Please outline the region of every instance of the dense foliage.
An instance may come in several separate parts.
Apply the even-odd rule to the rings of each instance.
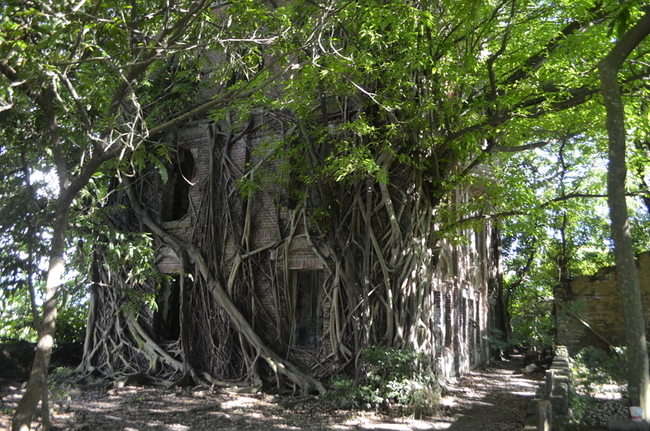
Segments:
[[[606,138],[597,67],[616,41],[644,14],[642,2],[381,0],[268,2],[239,0],[216,4],[201,0],[173,2],[139,0],[128,3],[105,0],[94,2],[47,1],[0,4],[0,180],[0,284],[4,308],[0,323],[5,334],[34,337],[23,329],[31,319],[41,341],[36,358],[44,374],[33,373],[34,391],[43,386],[59,307],[89,308],[84,371],[123,372],[142,370],[174,380],[198,381],[218,371],[256,384],[263,375],[273,375],[279,389],[286,378],[303,392],[324,389],[321,383],[289,361],[292,339],[280,330],[278,355],[248,319],[257,306],[247,275],[271,270],[271,250],[251,248],[247,235],[250,214],[240,210],[261,193],[268,193],[296,220],[308,220],[315,241],[327,249],[333,276],[327,281],[339,300],[333,307],[332,362],[350,365],[364,348],[377,344],[398,348],[425,346],[433,334],[417,329],[424,318],[437,253],[444,244],[463,244],[469,231],[501,219],[508,270],[505,290],[494,292],[515,318],[501,317],[500,330],[519,344],[548,346],[551,321],[530,316],[529,311],[545,312],[554,287],[611,261],[603,206]],[[241,173],[227,162],[211,171],[215,176],[203,217],[200,248],[177,239],[161,227],[159,212],[147,193],[168,181],[177,160],[174,133],[183,122],[210,119],[215,139],[227,147],[256,126],[259,117],[268,119],[266,133],[276,134]],[[628,125],[636,146],[630,149],[628,191],[643,198],[648,192],[647,42],[642,42],[620,69]],[[153,249],[164,243],[193,265],[181,282],[181,314],[188,315],[190,303],[206,307],[194,320],[185,321],[175,342],[163,347],[148,336],[144,317],[156,312],[156,297],[170,280],[156,273]],[[60,313],[59,339],[79,340],[79,312]],[[635,208],[636,247],[647,247],[646,214]],[[191,359],[190,327],[210,339],[194,363]],[[238,243],[236,262],[225,262],[220,248],[229,237]],[[288,249],[292,234],[281,238]],[[472,198],[458,198],[461,188]],[[30,401],[33,411],[40,395]]]
[[[608,352],[592,347],[586,347],[572,358],[570,380],[569,402],[573,413],[573,421],[593,425],[586,417],[587,410],[594,407],[593,397],[604,385],[613,384],[623,385],[627,376],[627,360],[625,348],[616,348]]]
[[[423,356],[407,350],[398,350],[391,348],[377,347],[364,350],[359,360],[360,375],[353,379],[341,376],[334,379],[331,383],[331,388],[326,397],[337,407],[348,409],[379,409],[396,412],[401,411],[417,417],[434,415],[438,410],[441,393],[441,389],[428,360]]]

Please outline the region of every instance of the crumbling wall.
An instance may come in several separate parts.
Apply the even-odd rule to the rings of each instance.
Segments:
[[[606,349],[609,344],[616,346],[625,344],[624,324],[621,309],[620,296],[614,267],[607,267],[600,270],[592,276],[577,277],[564,289],[557,289],[555,293],[556,303],[557,335],[557,344],[567,346],[571,354],[575,354],[588,345]],[[637,257],[637,270],[646,322],[650,322],[650,252],[644,252]]]
[[[404,327],[413,328],[405,335],[405,344],[430,357],[440,376],[448,377],[465,373],[489,360],[489,348],[486,336],[489,332],[490,297],[495,295],[500,281],[498,231],[487,222],[483,229],[467,228],[457,233],[466,240],[452,243],[441,239],[434,244],[423,243],[424,239],[414,239],[412,275],[404,280],[395,303],[408,308],[411,322]],[[267,341],[283,354],[289,353],[313,366],[313,358],[322,359],[332,355],[332,341],[330,337],[332,296],[325,282],[331,275],[324,259],[331,259],[326,249],[316,249],[310,240],[306,219],[297,220],[291,219],[290,202],[283,202],[282,192],[253,192],[250,202],[242,203],[241,212],[250,211],[250,235],[246,240],[250,249],[258,249],[270,245],[266,259],[258,264],[256,272],[247,275],[255,292],[256,310],[251,311],[252,318],[267,319],[251,323],[266,332]],[[215,159],[215,145],[221,145],[215,134],[215,125],[198,124],[180,129],[171,137],[181,149],[193,155],[195,170],[189,189],[189,208],[183,219],[164,222],[165,227],[186,241],[202,241],[194,230],[200,223],[197,217],[209,179],[211,164],[228,163],[233,172],[246,172],[247,168],[258,163],[265,155],[258,147],[270,136],[258,128],[228,143],[227,161]],[[167,245],[158,250],[158,267],[161,272],[171,274],[181,272],[181,261]],[[233,258],[243,239],[235,232],[224,234],[224,254],[226,262]],[[456,201],[465,202],[476,191],[460,188],[456,192]],[[292,318],[283,310],[277,310],[277,303],[290,305]]]

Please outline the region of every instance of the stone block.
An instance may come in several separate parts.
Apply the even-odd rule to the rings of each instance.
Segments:
[[[553,396],[549,399],[553,406],[553,411],[558,415],[568,415],[568,398],[561,396]]]
[[[568,399],[568,384],[563,382],[555,382],[555,383],[552,389],[552,397],[563,397]]]
[[[552,365],[552,369],[559,370],[568,370],[569,368],[569,361],[565,358],[563,358],[559,359],[557,358],[553,360]]]
[[[561,370],[554,370],[555,372],[555,384],[564,384],[568,385],[569,383],[569,379],[567,375],[563,375]]]

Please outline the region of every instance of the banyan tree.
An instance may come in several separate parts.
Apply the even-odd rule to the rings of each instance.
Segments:
[[[559,143],[568,149],[578,137],[599,140],[602,102],[597,74],[598,62],[610,50],[615,31],[622,35],[643,10],[639,3],[409,0],[228,0],[134,0],[127,4],[103,0],[95,2],[15,2],[0,6],[0,116],[3,160],[7,160],[3,186],[4,241],[17,247],[3,254],[6,287],[27,297],[39,340],[29,384],[11,425],[17,430],[29,426],[40,400],[47,410],[46,378],[55,336],[59,298],[69,275],[82,285],[90,278],[90,307],[81,371],[113,378],[118,376],[177,383],[270,385],[282,391],[320,392],[329,375],[352,372],[363,349],[376,345],[415,351],[427,358],[440,376],[462,373],[492,356],[487,340],[493,327],[507,336],[507,317],[500,284],[498,219],[509,214],[529,215],[561,202],[567,195],[540,204],[538,193],[525,185],[526,171],[538,168],[508,155]],[[634,95],[631,111],[644,112],[642,92],[648,72],[642,53],[618,72],[625,96]],[[29,177],[38,171],[53,174],[59,189],[40,196]],[[38,288],[43,288],[42,308],[37,301]],[[584,158],[598,150],[597,145],[584,151]]]
[[[483,170],[470,185],[460,183],[446,194],[434,187],[420,168],[385,151],[374,159],[382,173],[335,181],[323,166],[347,133],[340,122],[332,124],[324,138],[315,136],[322,128],[287,113],[251,115],[238,133],[228,121],[198,121],[166,136],[171,155],[163,181],[159,168],[146,169],[132,178],[124,176],[110,204],[124,209],[111,212],[112,225],[128,232],[148,232],[160,276],[134,283],[129,280],[130,268],[110,266],[104,259],[109,250],[97,249],[84,367],[104,373],[145,374],[172,381],[187,377],[197,381],[259,384],[272,381],[282,389],[295,384],[303,393],[323,389],[319,380],[351,366],[362,349],[375,345],[414,349],[431,357],[439,372],[448,375],[465,371],[486,359],[489,298],[498,296],[498,235],[492,223],[455,228],[452,243],[439,229],[438,216],[453,217],[455,208],[486,192],[489,182]]]
[[[187,107],[173,129],[148,129],[148,137],[115,179],[105,214],[107,231],[146,241],[155,263],[142,272],[114,254],[119,240],[102,232],[94,253],[92,303],[82,369],[107,375],[136,374],[166,381],[256,385],[271,384],[283,391],[322,392],[324,378],[353,369],[361,350],[373,346],[413,349],[427,357],[441,376],[462,373],[488,359],[491,353],[486,339],[492,326],[505,331],[499,272],[499,238],[493,204],[501,198],[493,171],[501,166],[494,153],[535,147],[520,145],[540,130],[551,140],[554,135],[533,121],[583,103],[590,89],[571,92],[539,83],[538,73],[566,39],[587,29],[598,14],[585,12],[585,20],[568,20],[541,30],[524,46],[515,44],[513,35],[527,31],[516,2],[503,2],[482,12],[435,2],[386,2],[381,8],[364,2],[318,5],[291,2],[255,8],[236,2],[214,7],[235,43],[198,52],[194,62],[172,60],[149,75],[148,88],[162,91],[159,116],[185,102]],[[190,89],[190,98],[163,91],[181,84]],[[512,128],[504,127],[525,116],[531,122]],[[209,99],[218,100],[212,112],[204,108]],[[256,39],[245,38],[254,25]]]

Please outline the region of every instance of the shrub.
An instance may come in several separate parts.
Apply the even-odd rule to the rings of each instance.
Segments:
[[[48,382],[50,397],[53,402],[59,404],[69,404],[70,400],[70,391],[75,385],[76,372],[73,368],[63,367],[58,367],[51,371],[48,376]]]
[[[612,352],[608,352],[589,346],[579,352],[573,359],[571,365],[569,400],[574,420],[581,422],[588,409],[593,406],[593,395],[596,390],[596,385],[626,381],[627,363],[625,348],[618,347]]]
[[[572,366],[572,374],[580,380],[588,384],[595,383],[609,383],[625,381],[627,373],[627,361],[626,352],[624,347],[616,347],[613,352],[607,352],[591,346],[588,346],[580,351],[574,358]]]
[[[363,351],[359,358],[358,365],[358,374],[356,382],[348,377],[339,376],[331,381],[330,390],[325,396],[338,407],[348,409],[358,408],[365,409],[380,409],[391,410],[395,409],[418,417],[434,415],[438,409],[441,391],[436,378],[432,371],[429,363],[422,355],[418,355],[411,351],[385,347],[375,347]]]

